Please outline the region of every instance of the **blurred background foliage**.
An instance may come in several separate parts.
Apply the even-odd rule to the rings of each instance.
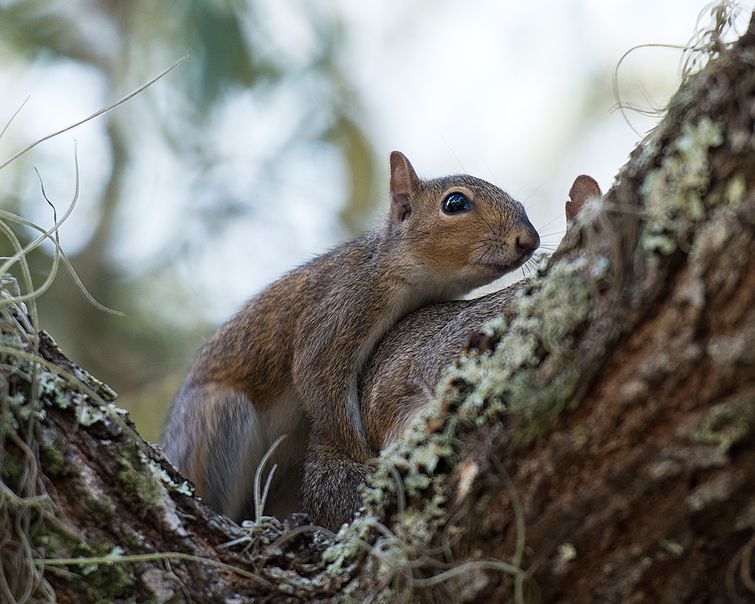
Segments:
[[[126,270],[110,251],[121,227],[118,216],[129,203],[127,180],[133,176],[134,157],[144,140],[142,108],[124,107],[99,119],[106,132],[108,174],[85,243],[69,255],[80,277],[97,300],[124,313],[125,318],[104,313],[89,304],[70,279],[61,275],[39,303],[42,323],[77,361],[118,390],[148,438],[157,438],[165,406],[177,388],[188,354],[212,328],[210,318],[183,304],[179,318],[160,307],[180,305],[191,293],[175,273],[176,258],[204,252],[213,239],[224,236],[225,224],[252,216],[258,208],[233,193],[213,194],[213,173],[221,159],[201,134],[214,127],[218,110],[237,91],[261,90],[272,98],[278,89],[300,88],[296,93],[311,95],[294,122],[281,125],[282,139],[260,154],[267,180],[257,185],[272,201],[276,179],[286,178],[276,167],[292,145],[311,149],[323,144],[336,152],[345,172],[346,194],[341,216],[346,231],[359,231],[375,200],[376,155],[356,115],[358,104],[335,60],[339,50],[339,20],[301,3],[315,43],[306,53],[276,52],[274,33],[267,30],[253,3],[193,0],[179,3],[147,1],[72,3],[54,3],[44,0],[5,3],[0,12],[0,35],[4,53],[15,53],[30,63],[73,62],[95,71],[104,82],[107,97],[114,98],[186,52],[191,58],[169,76],[171,85],[170,120],[149,120],[150,138],[157,137],[196,179],[203,194],[182,201],[182,212],[190,213],[192,226],[177,222],[142,266]],[[35,276],[46,274],[50,265],[50,249],[42,249],[30,257]],[[26,200],[12,195],[3,198],[3,206],[24,214]],[[14,166],[15,174],[28,174],[26,158]],[[30,196],[35,205],[40,201],[40,192]]]
[[[574,0],[555,10],[549,2],[530,9],[511,3],[412,2],[361,3],[258,0],[112,1],[0,0],[0,84],[6,91],[0,108],[8,118],[32,90],[40,90],[0,142],[0,157],[116,99],[187,53],[190,59],[134,100],[13,163],[0,174],[0,204],[46,226],[53,222],[32,169],[37,166],[59,216],[70,201],[75,180],[72,138],[79,138],[82,195],[74,218],[61,231],[62,244],[87,288],[101,303],[124,312],[124,317],[103,313],[88,303],[69,277],[61,274],[39,302],[42,324],[77,362],[114,387],[146,437],[157,440],[165,412],[194,350],[215,325],[274,277],[304,259],[364,229],[375,217],[384,196],[387,152],[406,147],[424,175],[463,170],[515,186],[511,192],[524,200],[546,243],[555,244],[563,231],[562,205],[570,181],[581,171],[596,174],[605,188],[638,137],[618,118],[608,121],[614,97],[610,84],[618,57],[635,42],[683,42],[678,31],[691,33],[700,4],[680,0],[615,4],[647,27],[636,41],[616,37],[607,27],[616,17],[600,3]],[[627,98],[661,105],[676,86],[675,56],[628,65]],[[48,245],[30,255],[35,279],[40,283],[49,270],[51,249]],[[671,30],[665,15],[685,15],[680,28]],[[652,124],[638,116],[640,130]]]

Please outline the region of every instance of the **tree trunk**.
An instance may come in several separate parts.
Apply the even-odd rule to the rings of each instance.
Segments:
[[[507,324],[494,324],[496,349],[462,358],[438,387],[434,414],[386,452],[366,492],[364,513],[337,536],[313,529],[300,514],[281,524],[268,519],[244,529],[208,509],[158,451],[143,441],[112,403],[113,393],[63,356],[48,336],[36,332],[9,288],[2,293],[2,482],[0,486],[0,600],[117,601],[326,601],[341,599],[384,601],[747,602],[755,600],[755,429],[755,19],[746,34],[681,86],[661,124],[634,153],[601,205],[587,205],[564,248],[531,280]]]

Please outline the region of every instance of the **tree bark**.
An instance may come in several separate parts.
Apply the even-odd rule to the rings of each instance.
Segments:
[[[117,601],[358,601],[747,602],[755,599],[755,429],[755,20],[745,35],[682,85],[661,124],[635,152],[600,205],[587,205],[565,248],[533,278],[515,305],[512,321],[495,325],[495,350],[462,358],[438,387],[433,414],[385,452],[365,494],[365,511],[337,537],[309,526],[301,514],[281,524],[267,519],[243,529],[204,506],[157,449],[144,442],[114,405],[111,391],[68,360],[46,334],[37,332],[7,288],[2,303],[2,483],[0,487],[0,600]]]

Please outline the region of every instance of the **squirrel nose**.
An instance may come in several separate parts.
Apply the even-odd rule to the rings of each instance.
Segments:
[[[520,253],[528,255],[533,253],[540,246],[540,237],[536,230],[532,226],[528,224],[522,233],[518,234],[515,240],[515,244],[516,248]]]

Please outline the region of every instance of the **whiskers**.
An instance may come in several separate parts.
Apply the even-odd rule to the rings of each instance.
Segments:
[[[542,252],[546,252],[548,254],[552,254],[558,247],[562,239],[566,232],[566,230],[560,230],[543,234],[540,235],[541,241],[539,248],[542,257]]]
[[[484,264],[493,252],[497,250],[500,246],[499,242],[495,238],[491,241],[489,237],[473,248],[473,252],[486,248],[482,255],[475,261],[480,264]]]
[[[561,215],[559,215],[547,222],[537,229],[539,231],[544,230],[548,227],[552,225],[559,220],[563,218]]]
[[[496,238],[489,236],[479,241],[471,247],[471,251],[474,252],[487,248],[486,253],[495,247],[496,247]]]
[[[535,271],[537,270],[537,266],[542,258],[551,255],[548,253],[535,253],[522,265],[521,269],[523,278],[527,278],[532,276]]]

